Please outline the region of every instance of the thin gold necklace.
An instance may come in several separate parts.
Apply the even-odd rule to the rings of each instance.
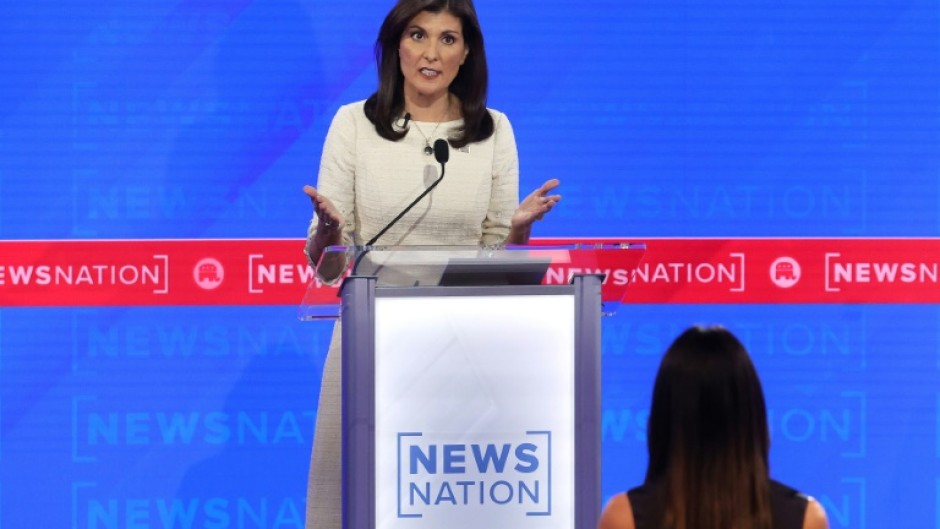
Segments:
[[[431,140],[443,121],[438,121],[430,135],[426,135],[416,121],[412,120],[411,122],[425,140],[425,147],[423,151],[425,155],[431,155],[435,152],[431,144]],[[448,101],[444,116],[445,121],[449,114],[451,103],[450,97],[448,95]]]

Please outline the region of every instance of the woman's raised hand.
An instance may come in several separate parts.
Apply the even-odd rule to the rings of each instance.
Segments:
[[[511,219],[511,230],[506,242],[512,244],[527,244],[532,224],[541,219],[561,200],[561,194],[548,194],[560,185],[560,181],[556,179],[550,179],[524,199],[514,213]]]
[[[309,185],[305,185],[303,189],[305,193],[310,197],[314,212],[318,220],[317,232],[326,234],[333,232],[341,232],[343,226],[345,222],[343,216],[328,198],[320,193],[317,189]]]

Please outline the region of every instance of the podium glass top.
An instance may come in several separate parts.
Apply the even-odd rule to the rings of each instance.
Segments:
[[[309,283],[299,311],[301,320],[334,319],[339,315],[339,287],[344,279],[351,276],[376,277],[376,287],[555,285],[569,284],[575,275],[605,275],[602,290],[602,311],[611,315],[625,298],[630,277],[645,252],[645,243],[581,243],[561,245],[529,245],[489,247],[468,246],[331,246],[325,250],[318,265],[321,275],[326,270],[333,270],[331,281],[316,277]]]

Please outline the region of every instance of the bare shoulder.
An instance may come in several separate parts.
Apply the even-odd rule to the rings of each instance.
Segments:
[[[804,518],[803,529],[829,529],[829,526],[825,511],[821,504],[816,500],[810,496],[807,506]]]
[[[598,527],[598,529],[635,529],[632,508],[627,494],[623,493],[619,493],[609,500],[602,513]]]

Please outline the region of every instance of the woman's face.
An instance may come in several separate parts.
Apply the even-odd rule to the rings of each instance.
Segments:
[[[433,100],[447,94],[448,88],[455,78],[469,51],[464,40],[461,20],[448,12],[433,13],[423,10],[411,20],[402,34],[399,47],[400,67],[404,77],[405,96],[411,99],[428,99]]]

